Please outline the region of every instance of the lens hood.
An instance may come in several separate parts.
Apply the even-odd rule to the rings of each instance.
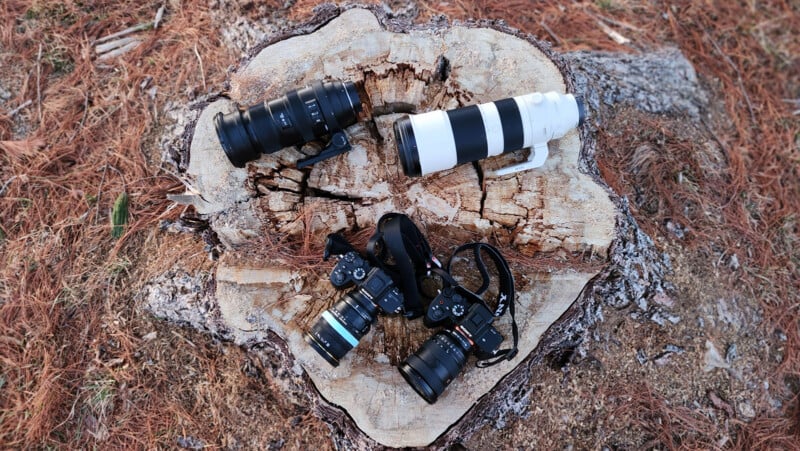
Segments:
[[[224,115],[220,112],[214,116],[214,125],[221,145],[230,162],[237,168],[243,168],[247,162],[260,158],[260,153],[256,147],[252,144],[241,116],[243,112],[237,108],[237,110]]]

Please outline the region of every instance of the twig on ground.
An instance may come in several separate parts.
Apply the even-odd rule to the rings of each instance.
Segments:
[[[69,139],[67,143],[71,143],[83,128],[88,112],[89,92],[87,92],[85,97],[84,106],[84,110],[82,118],[78,125],[78,126]]]
[[[153,23],[153,29],[157,29],[163,17],[163,14],[165,10],[165,6],[163,4],[158,10],[156,14],[156,16]]]
[[[115,46],[114,49],[106,53],[101,54],[98,58],[99,61],[103,61],[115,58],[124,54],[138,47],[142,42],[142,40],[134,38],[130,38],[131,40],[127,42],[120,46]],[[101,53],[100,51],[96,49],[97,53]],[[115,41],[112,43],[116,43],[119,41]]]
[[[800,107],[800,98],[796,99],[781,99],[783,103],[788,103],[793,105],[793,107]],[[797,109],[792,112],[792,115],[800,115],[800,109]]]
[[[95,198],[96,211],[95,220],[95,224],[98,223],[99,219],[100,203],[102,191],[103,184],[104,184],[108,168],[108,163],[103,168],[103,172],[98,188],[97,194]]]
[[[195,43],[194,48],[194,52],[198,60],[199,64],[201,77],[204,91],[204,93],[207,89],[204,68],[202,59],[198,51],[197,46]]]
[[[612,29],[607,25],[598,19],[596,22],[600,29],[614,41],[618,44],[623,45],[627,44],[631,42],[631,40],[622,35],[616,31]]]
[[[556,45],[561,45],[564,43],[546,23],[543,19],[540,23],[541,27],[552,37],[555,42]]]
[[[141,39],[134,37],[124,37],[119,39],[118,39],[101,44],[95,46],[96,53],[100,54],[104,54],[111,51],[128,45],[128,44],[136,42],[137,44],[142,42]],[[103,55],[99,58],[105,57],[107,55]]]
[[[150,29],[157,29],[162,20],[165,8],[163,4],[158,10],[153,21],[141,23],[104,37],[98,39],[94,42],[95,46],[95,52],[99,55],[98,60],[102,61],[115,58],[124,54],[138,47],[144,40],[136,37],[127,36],[135,33]]]
[[[196,348],[196,345],[191,341],[176,331],[172,330],[171,333],[178,338],[182,340],[194,348]]]
[[[8,113],[8,118],[12,118],[22,110],[32,104],[32,100],[28,99],[20,105],[15,108]]]
[[[41,58],[43,49],[43,45],[40,43],[38,51],[36,66],[37,92],[38,116],[39,123],[41,124],[43,120],[42,108],[41,85]]]
[[[151,28],[153,26],[153,22],[146,22],[130,27],[119,32],[108,35],[98,39],[95,41],[95,45],[115,39],[123,37],[133,33]]]
[[[14,175],[5,182],[0,189],[0,196],[2,196],[3,195],[10,184],[12,182],[17,178],[17,175]]]

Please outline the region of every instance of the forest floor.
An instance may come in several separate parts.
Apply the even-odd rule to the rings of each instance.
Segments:
[[[222,91],[229,69],[270,32],[310,19],[315,2],[227,0],[111,1],[4,0],[0,7],[0,448],[141,448],[328,449],[334,447],[329,427],[278,389],[268,368],[242,348],[151,317],[132,301],[143,283],[178,262],[190,269],[213,268],[201,236],[166,232],[158,226],[185,213],[166,198],[185,189],[162,160],[163,134],[179,120],[169,113],[205,95]],[[530,406],[522,416],[494,421],[461,443],[467,449],[523,447],[581,449],[800,449],[800,217],[800,4],[787,0],[736,2],[632,2],[612,0],[531,5],[522,1],[459,0],[444,2],[389,2],[387,7],[423,23],[442,13],[451,20],[497,19],[552,44],[555,51],[602,50],[633,53],[676,46],[694,65],[713,106],[706,130],[716,143],[714,152],[701,148],[692,131],[671,117],[636,115],[621,108],[598,134],[600,172],[615,192],[630,199],[633,216],[672,262],[673,293],[653,300],[675,316],[657,320],[645,316],[646,305],[606,308],[586,343],[569,349],[536,372]],[[131,34],[140,43],[122,56],[102,59],[96,40],[140,23],[152,23],[162,5],[165,9],[157,28],[149,25]],[[112,237],[111,215],[122,192],[128,195],[128,222],[119,238]]]

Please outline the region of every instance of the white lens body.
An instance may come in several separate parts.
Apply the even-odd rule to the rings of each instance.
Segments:
[[[457,153],[453,131],[446,110],[436,110],[426,113],[410,116],[410,119],[419,151],[419,162],[423,174],[449,169],[457,166]]]
[[[547,158],[547,144],[549,140],[561,138],[570,130],[578,126],[583,118],[582,104],[573,95],[554,92],[540,93],[536,92],[488,103],[446,111],[440,110],[409,116],[412,146],[398,140],[398,151],[408,153],[406,160],[419,165],[419,173],[409,175],[422,175],[452,168],[460,164],[525,148],[532,148],[530,160],[505,173],[541,166]]]
[[[580,111],[575,97],[571,94],[561,94],[553,92],[535,93],[518,96],[513,98],[519,108],[524,132],[524,143],[523,148],[528,148],[538,144],[563,137],[566,133],[578,125],[580,118]]]

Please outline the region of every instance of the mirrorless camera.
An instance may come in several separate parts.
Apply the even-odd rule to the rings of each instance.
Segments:
[[[371,266],[368,261],[360,255],[345,238],[337,234],[332,234],[328,236],[323,257],[326,261],[332,254],[339,259],[329,277],[333,286],[340,289],[356,286],[330,308],[322,313],[320,318],[304,336],[307,343],[333,366],[338,366],[340,359],[358,344],[361,338],[366,335],[380,312],[390,314],[402,312],[404,296],[388,274],[380,268]]]
[[[480,297],[460,286],[445,287],[429,306],[424,319],[425,325],[429,327],[446,326],[423,344],[418,350],[407,358],[399,367],[400,373],[416,392],[430,404],[434,403],[453,379],[462,371],[471,352],[475,352],[479,359],[489,358],[495,355],[503,341],[502,335],[492,326],[495,316]]]

